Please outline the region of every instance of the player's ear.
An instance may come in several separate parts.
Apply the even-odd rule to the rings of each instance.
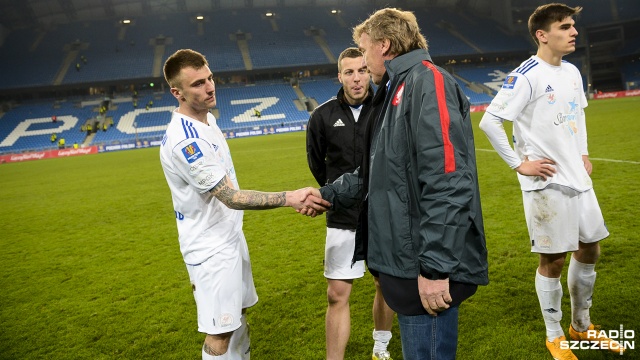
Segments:
[[[384,57],[384,55],[389,55],[390,45],[390,40],[388,39],[384,39],[380,41],[380,47],[381,53]]]
[[[547,43],[547,35],[545,31],[540,29],[538,29],[535,34],[536,34],[536,38],[538,39],[539,43]]]
[[[184,101],[185,99],[180,90],[180,89],[173,87],[170,90],[171,94],[179,101]]]

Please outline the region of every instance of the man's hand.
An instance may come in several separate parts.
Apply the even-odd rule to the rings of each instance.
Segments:
[[[551,177],[556,173],[556,169],[551,165],[555,165],[554,161],[546,158],[538,160],[530,161],[526,156],[521,165],[514,169],[522,175],[531,176],[539,176],[546,181],[547,177]]]
[[[429,314],[433,316],[437,316],[437,313],[441,312],[449,308],[452,300],[449,290],[449,279],[437,280],[429,280],[420,275],[418,277],[418,283],[419,293],[422,305]]]
[[[592,172],[592,164],[589,159],[588,155],[582,155],[582,159],[584,164],[584,166],[589,176]]]
[[[294,191],[286,192],[286,206],[291,206],[299,213],[309,216],[314,217],[327,211],[331,205],[330,203],[322,199],[319,190],[311,187],[307,187]]]

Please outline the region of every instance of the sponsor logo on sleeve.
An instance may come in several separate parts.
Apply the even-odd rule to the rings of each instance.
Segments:
[[[197,160],[204,156],[203,155],[203,154],[196,143],[197,142],[192,142],[192,143],[186,146],[182,149],[182,152],[186,159],[188,163],[192,163]]]
[[[517,77],[515,76],[507,76],[505,79],[505,80],[502,87],[504,89],[513,89],[516,83],[517,79]]]

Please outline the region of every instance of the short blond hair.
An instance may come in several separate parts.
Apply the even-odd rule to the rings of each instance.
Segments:
[[[423,49],[428,50],[427,42],[425,38],[421,33],[416,17],[413,12],[400,10],[395,8],[386,8],[377,11],[362,23],[353,28],[353,40],[357,45],[362,34],[365,33],[371,38],[372,42],[379,42],[387,39],[390,43],[389,54],[398,56],[409,52],[416,49]]]
[[[354,58],[363,57],[363,55],[359,48],[353,47],[349,47],[342,51],[338,59],[338,72],[342,72],[342,65],[341,61],[345,58]]]

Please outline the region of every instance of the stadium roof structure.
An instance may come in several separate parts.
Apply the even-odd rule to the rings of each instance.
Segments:
[[[215,11],[216,9],[243,8],[256,8],[275,9],[279,7],[296,6],[333,6],[337,7],[360,4],[366,5],[403,7],[428,6],[453,6],[459,3],[466,5],[472,3],[476,5],[489,2],[492,0],[424,0],[420,1],[412,0],[19,0],[0,0],[0,29],[13,30],[21,28],[45,27],[77,21],[84,21],[118,18],[122,19],[144,15],[153,15],[183,13],[193,13]]]

